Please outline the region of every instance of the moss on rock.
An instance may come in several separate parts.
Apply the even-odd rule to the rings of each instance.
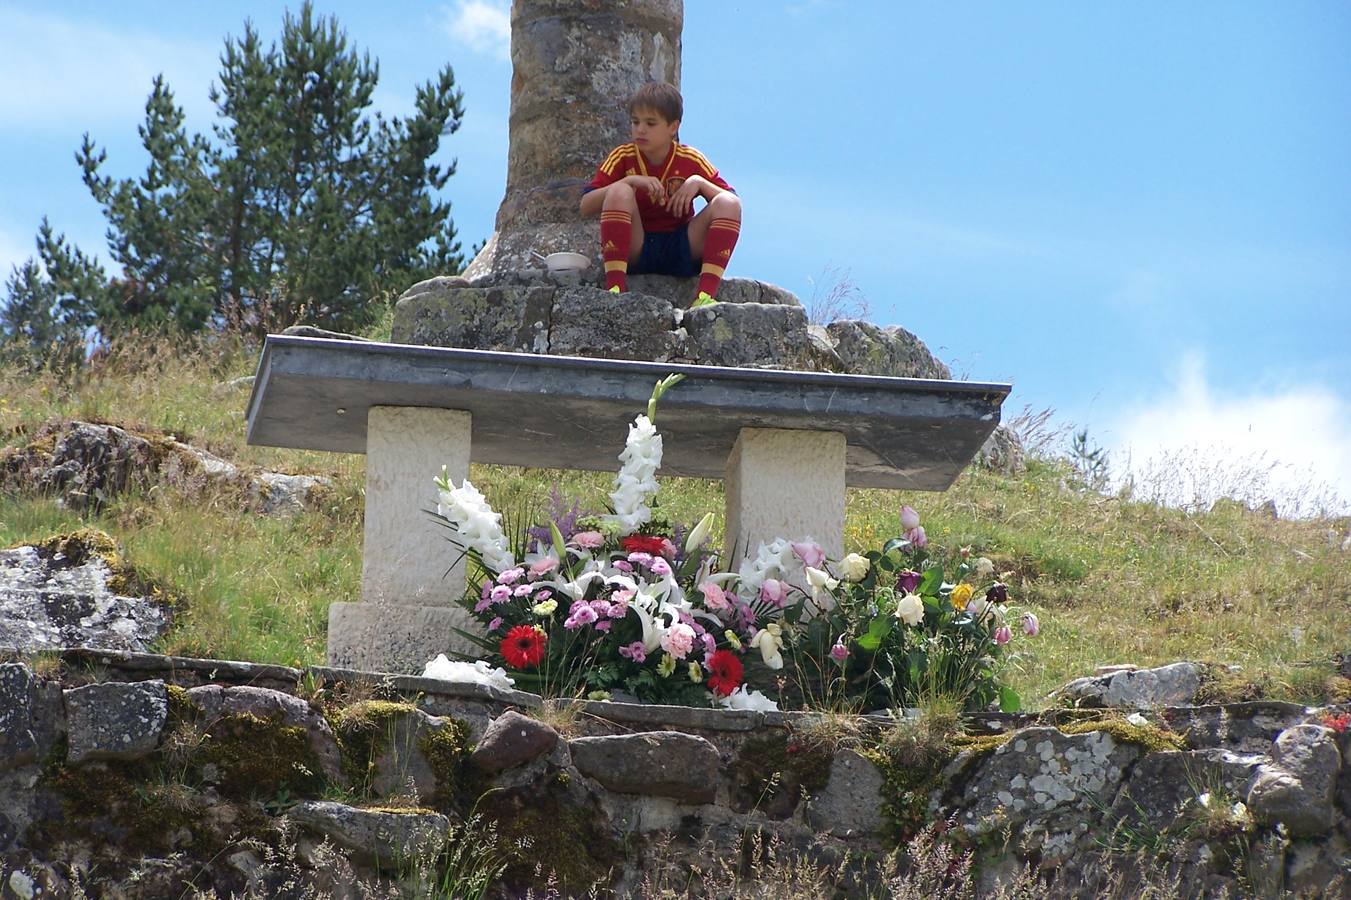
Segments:
[[[793,734],[768,734],[751,737],[743,744],[730,769],[734,782],[734,805],[741,811],[758,811],[772,818],[785,818],[791,814],[804,794],[814,793],[824,788],[829,779],[833,755],[828,747],[797,739]]]
[[[552,782],[525,792],[492,791],[480,797],[477,812],[495,829],[498,850],[508,862],[503,878],[512,896],[531,890],[537,895],[588,896],[594,887],[603,897],[614,872],[623,864],[623,844],[611,833],[605,814],[598,807],[573,795],[567,786]]]

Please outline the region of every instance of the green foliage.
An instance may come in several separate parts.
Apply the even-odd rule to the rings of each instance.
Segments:
[[[86,332],[93,323],[106,294],[105,276],[97,262],[66,243],[64,236],[54,234],[45,217],[40,226],[36,242],[41,264],[33,258],[14,268],[6,282],[7,301],[0,307],[0,350],[5,356],[30,367],[43,362],[54,363],[60,369],[69,368],[83,360]]]
[[[464,265],[447,201],[433,199],[456,169],[430,163],[443,137],[457,131],[464,109],[449,65],[417,90],[414,115],[391,119],[367,114],[378,79],[378,64],[351,47],[335,19],[316,16],[308,1],[296,16],[286,14],[279,43],[266,47],[249,22],[242,37],[226,39],[217,85],[211,89],[219,118],[210,137],[188,131],[182,109],[162,76],[155,79],[139,132],[150,163],[141,177],[117,179],[102,172],[107,156],[87,133],[77,155],[85,183],[107,217],[111,254],[122,273],[108,280],[95,262],[53,236],[45,220],[37,242],[42,268],[31,261],[13,274],[8,287],[11,307],[0,327],[3,340],[68,345],[94,323],[106,337],[129,326],[196,331],[226,321],[256,335],[303,320],[331,328],[355,330],[368,326],[379,313],[379,300],[430,274],[459,270]]]

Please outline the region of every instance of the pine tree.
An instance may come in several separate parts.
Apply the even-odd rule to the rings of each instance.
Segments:
[[[300,321],[351,331],[370,322],[372,298],[400,290],[429,275],[460,271],[464,263],[447,202],[435,198],[456,168],[430,164],[443,138],[458,129],[464,110],[450,66],[418,89],[413,115],[391,119],[368,112],[379,75],[378,63],[353,49],[334,18],[316,17],[308,1],[297,15],[285,15],[280,41],[266,47],[248,21],[240,38],[226,38],[218,81],[210,95],[219,116],[211,137],[188,133],[183,112],[162,76],[155,79],[139,134],[151,161],[139,179],[114,179],[102,173],[107,156],[87,134],[76,156],[85,182],[107,218],[110,255],[122,272],[110,280],[76,248],[67,249],[68,282],[87,292],[46,313],[54,321],[69,319],[76,310],[106,335],[127,326],[196,330],[230,322],[259,334]],[[38,330],[49,327],[35,308],[62,293],[31,261],[11,277],[6,321],[28,315]],[[49,257],[40,238],[39,255],[49,276],[62,261]]]

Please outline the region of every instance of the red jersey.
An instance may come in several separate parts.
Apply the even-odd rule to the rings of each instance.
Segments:
[[[636,145],[631,142],[615,148],[598,168],[586,191],[605,187],[631,175],[649,175],[661,179],[669,198],[690,175],[699,175],[724,190],[733,190],[704,156],[694,148],[674,142],[665,161],[659,166],[650,166]],[[651,200],[646,191],[636,191],[636,197],[642,225],[645,232],[672,232],[690,220],[694,214],[677,216]]]

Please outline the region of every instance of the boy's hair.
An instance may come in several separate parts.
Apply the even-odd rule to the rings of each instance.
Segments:
[[[656,111],[668,122],[680,121],[683,116],[683,102],[680,92],[671,84],[664,82],[649,82],[642,85],[628,100],[628,110],[631,114],[638,109],[650,109]]]

